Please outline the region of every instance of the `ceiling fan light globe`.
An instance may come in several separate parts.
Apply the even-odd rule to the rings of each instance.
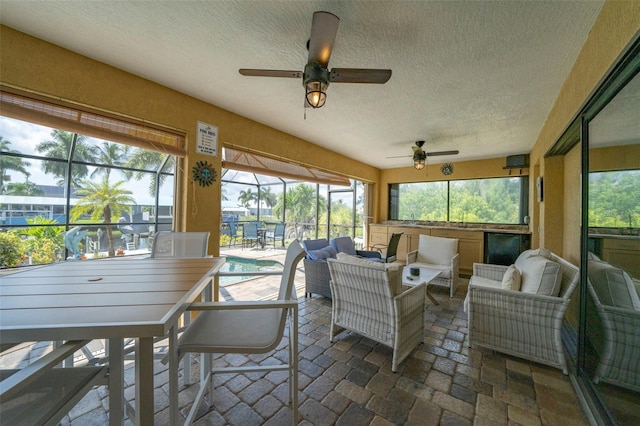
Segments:
[[[325,104],[326,100],[326,92],[328,85],[326,82],[318,81],[310,81],[305,84],[306,94],[306,99],[310,106],[314,108],[320,108]]]
[[[421,158],[422,159],[414,159],[414,165],[415,169],[420,170],[424,169],[426,163],[425,159]]]

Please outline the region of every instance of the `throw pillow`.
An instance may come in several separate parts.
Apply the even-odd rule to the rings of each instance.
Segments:
[[[515,265],[510,265],[503,277],[502,282],[502,288],[510,290],[519,291],[521,286],[521,276],[520,272]]]
[[[349,237],[336,237],[331,240],[331,246],[338,252],[343,252],[353,256],[357,255],[353,240]]]
[[[536,254],[525,259],[522,269],[518,268],[521,272],[522,281],[521,286],[521,291],[531,293],[550,296],[557,296],[560,290],[562,279],[562,271],[559,264],[544,257]]]
[[[552,261],[552,253],[550,250],[543,248],[536,249],[529,249],[522,252],[518,257],[514,263],[517,268],[522,272],[524,263],[528,257],[535,256],[541,256],[546,258]]]
[[[337,253],[334,248],[330,246],[325,247],[320,249],[314,250],[310,250],[307,255],[308,259],[316,261],[324,261],[329,258],[335,258]]]
[[[622,269],[616,267],[604,261],[589,260],[588,265],[588,274],[589,278],[601,304],[631,310],[640,311],[640,300],[633,281],[629,275]]]
[[[587,260],[593,260],[600,261],[601,259],[596,255],[592,252],[588,252],[587,255]]]

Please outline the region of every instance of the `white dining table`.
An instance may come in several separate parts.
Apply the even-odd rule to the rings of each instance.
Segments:
[[[72,261],[39,267],[0,277],[0,345],[38,341],[61,341],[95,339],[109,339],[109,411],[110,425],[122,424],[124,415],[124,381],[123,342],[125,338],[135,338],[135,416],[131,421],[138,425],[154,424],[154,368],[153,341],[155,337],[168,335],[170,348],[176,341],[178,320],[188,306],[206,290],[211,293],[210,283],[225,261],[223,257],[191,259],[115,259]],[[170,366],[178,367],[173,358],[175,351],[169,350]],[[177,407],[177,401],[169,401],[173,408]],[[176,382],[168,386],[177,386]]]

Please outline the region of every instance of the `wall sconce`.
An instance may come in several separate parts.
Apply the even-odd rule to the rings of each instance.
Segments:
[[[305,67],[303,83],[306,94],[306,101],[312,108],[320,108],[326,103],[326,93],[329,83],[329,73],[327,69],[322,67],[317,61],[316,63],[306,65]]]

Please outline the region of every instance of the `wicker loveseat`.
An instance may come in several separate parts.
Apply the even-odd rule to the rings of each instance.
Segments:
[[[640,392],[640,318],[640,300],[636,284],[626,271],[593,257],[588,262],[588,279],[587,283],[590,295],[598,314],[590,316],[588,336],[598,352],[599,359],[593,379],[594,383],[605,382],[626,388],[636,392]]]
[[[424,317],[426,290],[426,283],[405,290],[402,285],[402,265],[398,264],[374,262],[340,253],[337,259],[327,259],[331,277],[330,285],[333,296],[330,335],[331,343],[343,329],[352,331],[392,348],[393,352],[391,371],[396,372],[398,365],[424,340]]]
[[[380,253],[376,251],[356,250],[353,242],[349,237],[335,238],[330,243],[326,238],[316,239],[310,239],[302,241],[302,245],[305,250],[306,255],[303,261],[305,272],[305,297],[314,294],[321,295],[328,298],[332,297],[331,290],[329,285],[330,275],[326,259],[335,258],[338,252],[345,252],[351,255],[377,259],[378,261],[382,261]]]
[[[561,332],[562,322],[572,294],[579,280],[579,269],[565,260],[547,250],[539,249],[522,252],[513,266],[474,264],[465,306],[468,312],[469,342],[472,347],[480,346],[558,368],[566,375],[568,371],[561,340]],[[521,280],[513,279],[520,273]]]

